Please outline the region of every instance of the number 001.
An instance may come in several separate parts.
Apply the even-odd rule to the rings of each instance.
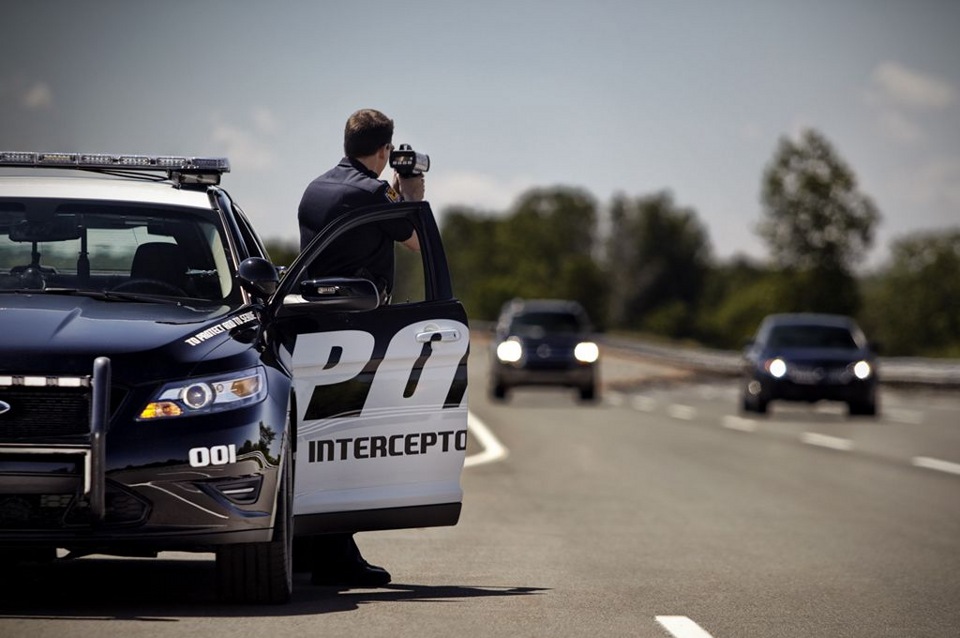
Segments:
[[[224,445],[214,446],[210,448],[203,447],[193,448],[189,451],[189,462],[192,467],[205,467],[211,465],[217,466],[236,462],[236,447],[233,443],[229,445]]]

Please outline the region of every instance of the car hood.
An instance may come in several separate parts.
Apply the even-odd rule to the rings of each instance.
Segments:
[[[0,295],[0,371],[15,374],[33,372],[88,373],[96,356],[106,356],[119,362],[136,362],[146,368],[157,358],[169,361],[200,361],[229,339],[231,331],[254,321],[253,314],[224,306],[194,308],[176,304],[109,301],[80,296],[39,293],[39,294]]]

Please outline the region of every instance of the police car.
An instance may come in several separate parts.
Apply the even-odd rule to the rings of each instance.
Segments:
[[[224,600],[280,604],[291,596],[294,539],[321,533],[455,525],[463,502],[460,481],[466,447],[468,326],[464,309],[454,296],[436,221],[427,202],[380,205],[331,223],[286,270],[275,267],[245,214],[219,182],[229,168],[227,159],[129,155],[0,152],[0,565],[91,553],[148,556],[167,550],[215,552],[217,579]],[[421,243],[421,276],[409,295],[383,306],[374,283],[360,278],[309,278],[307,268],[337,236],[361,225],[402,216],[415,224]]]

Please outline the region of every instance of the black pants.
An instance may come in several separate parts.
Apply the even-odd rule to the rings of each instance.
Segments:
[[[311,545],[311,563],[314,568],[335,567],[363,561],[362,556],[353,536],[353,533],[337,533],[335,534],[324,534],[313,537]]]

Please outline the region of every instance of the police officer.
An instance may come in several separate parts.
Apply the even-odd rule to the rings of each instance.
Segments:
[[[305,248],[327,223],[340,216],[365,206],[402,201],[422,201],[425,189],[423,174],[403,179],[395,174],[392,184],[378,178],[389,162],[394,126],[393,120],[376,110],[364,109],[355,112],[347,120],[344,133],[344,156],[338,165],[313,180],[305,189],[298,210],[301,250]],[[394,280],[394,244],[399,243],[414,251],[420,251],[419,241],[414,226],[408,220],[388,220],[355,228],[338,238],[310,268],[310,276],[347,276],[368,278],[377,285],[385,302],[389,300]],[[385,585],[392,579],[388,571],[364,560],[351,533],[316,536],[307,548],[312,566],[313,584],[370,587]]]
[[[388,164],[392,149],[394,121],[377,110],[363,109],[352,114],[347,120],[344,135],[344,156],[338,165],[315,179],[307,186],[299,206],[298,217],[302,251],[326,224],[343,214],[365,206],[401,201],[419,201],[424,198],[424,175],[401,178],[395,174],[392,185],[378,178]],[[364,277],[373,281],[380,289],[382,297],[388,299],[392,289],[394,276],[394,243],[398,242],[412,250],[419,251],[419,241],[412,224],[406,220],[389,220],[352,229],[338,239],[310,269],[311,275]]]

